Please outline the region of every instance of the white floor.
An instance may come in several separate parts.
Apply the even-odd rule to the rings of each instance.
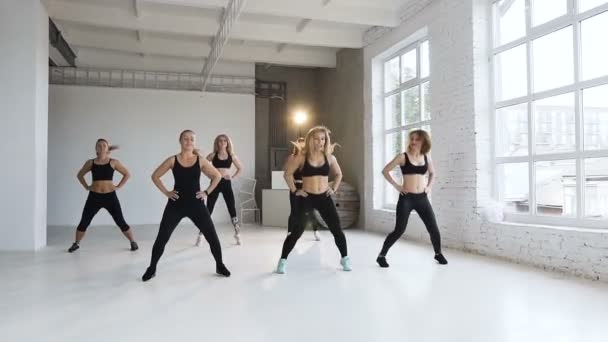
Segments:
[[[72,241],[73,228],[55,228],[49,232],[49,247],[37,253],[0,253],[0,334],[3,341],[265,341],[447,341],[519,341],[574,341],[579,342],[608,341],[608,285],[575,279],[449,250],[444,252],[451,264],[442,267],[433,261],[431,246],[399,241],[389,255],[390,269],[379,269],[374,260],[384,237],[359,231],[346,231],[354,272],[340,272],[338,265],[339,256],[329,232],[324,231],[321,243],[313,241],[311,232],[306,232],[290,257],[286,275],[272,274],[286,232],[276,229],[248,227],[243,230],[244,246],[233,246],[229,226],[220,227],[225,263],[234,275],[227,279],[215,276],[213,262],[207,246],[194,248],[195,229],[185,225],[177,229],[159,265],[156,278],[145,284],[139,280],[149,261],[151,246],[156,233],[155,227],[135,227],[141,250],[129,253],[127,243],[116,228],[93,227],[77,253],[69,254],[65,251]]]

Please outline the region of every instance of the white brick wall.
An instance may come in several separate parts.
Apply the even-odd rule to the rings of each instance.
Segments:
[[[374,108],[381,105],[382,97],[372,91],[382,81],[371,73],[380,66],[374,58],[401,41],[426,29],[430,42],[432,132],[433,130],[433,157],[438,175],[432,199],[442,236],[442,242],[446,246],[536,266],[542,268],[608,282],[608,232],[490,222],[485,213],[492,210],[491,189],[492,182],[490,89],[489,84],[489,0],[420,0],[417,4],[413,3],[405,9],[404,22],[400,27],[389,30],[371,30],[364,39],[369,45],[364,49],[365,72],[364,100],[365,104],[364,130],[365,146],[365,158],[362,226],[369,230],[387,233],[394,228],[395,212],[374,209],[373,189],[382,185],[380,157],[374,139],[380,129],[380,124],[372,115]],[[420,220],[413,214],[406,232],[406,238],[428,242],[429,238]],[[433,253],[429,247],[429,257]]]

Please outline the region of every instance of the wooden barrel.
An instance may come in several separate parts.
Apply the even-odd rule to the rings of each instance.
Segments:
[[[336,207],[342,228],[350,228],[357,220],[360,206],[360,202],[358,194],[355,188],[347,182],[341,182],[338,192],[332,196],[334,202]],[[322,219],[317,211],[314,211],[314,217],[320,226],[327,228],[327,224]]]

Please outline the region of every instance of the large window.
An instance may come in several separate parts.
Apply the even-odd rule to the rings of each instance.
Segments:
[[[608,0],[498,0],[493,3],[494,136],[496,169],[495,174],[496,196],[504,204],[507,219],[517,221],[608,228],[608,50],[605,37],[608,32]]]
[[[383,164],[388,163],[395,155],[404,151],[407,146],[409,130],[422,128],[430,132],[431,115],[429,103],[429,40],[419,40],[386,59],[383,65],[383,93],[384,99],[383,114]],[[398,193],[385,181],[383,187],[382,206],[388,209],[394,209],[398,199]],[[393,173],[394,178],[398,180],[402,177],[398,168]]]

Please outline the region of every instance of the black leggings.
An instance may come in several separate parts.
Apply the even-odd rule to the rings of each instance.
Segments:
[[[412,210],[416,211],[425,225],[430,235],[431,240],[435,253],[441,253],[441,243],[440,234],[432,207],[429,201],[426,193],[409,193],[407,194],[400,194],[397,205],[396,222],[394,231],[387,236],[383,245],[380,255],[385,257],[391,247],[402,235],[405,231],[409,216]]]
[[[292,222],[292,227],[289,231],[287,236],[284,242],[282,251],[281,258],[286,259],[294,247],[298,239],[302,236],[307,218],[315,208],[319,212],[322,218],[327,224],[330,231],[333,235],[337,246],[342,257],[347,256],[347,244],[345,236],[341,228],[339,218],[333,200],[325,194],[308,194],[308,197],[295,196],[295,218]]]
[[[289,197],[290,203],[290,212],[288,220],[288,232],[291,232],[296,223],[295,224],[297,212],[296,211],[296,204],[297,196],[293,193],[290,191]],[[314,231],[318,230],[317,225],[313,223],[312,226]],[[303,222],[304,226],[306,227],[306,222]]]
[[[173,232],[179,223],[184,217],[188,217],[202,233],[209,244],[211,252],[217,264],[222,264],[222,255],[220,243],[215,228],[208,211],[203,202],[199,200],[182,200],[181,198],[176,201],[169,200],[165,208],[161,221],[158,234],[153,246],[150,267],[155,269],[158,262],[164,251],[165,246],[169,240]]]
[[[125,221],[118,198],[115,191],[108,193],[103,193],[89,192],[83,211],[80,222],[77,227],[78,231],[84,232],[86,231],[95,215],[103,208],[109,212],[117,226],[124,232],[130,229],[129,225]]]
[[[236,213],[235,200],[232,188],[231,180],[227,180],[222,178],[216,188],[208,195],[207,200],[207,208],[210,214],[212,214],[214,209],[215,205],[220,193],[222,194],[224,199],[230,215],[233,219],[237,217]]]

